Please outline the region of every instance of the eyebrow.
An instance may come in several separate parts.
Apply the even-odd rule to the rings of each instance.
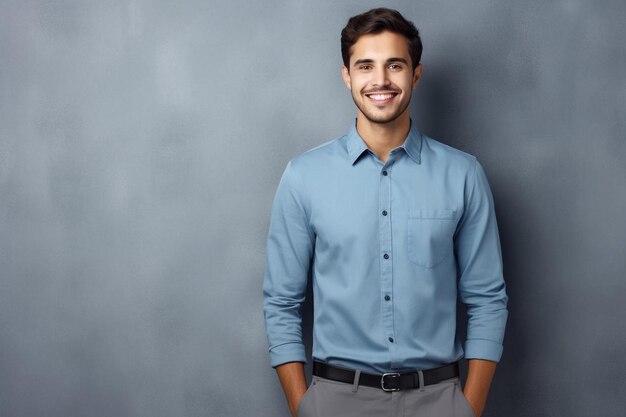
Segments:
[[[386,63],[400,62],[405,64],[408,65],[408,63],[406,59],[399,57],[393,57],[386,60]],[[362,64],[370,64],[374,63],[374,60],[370,59],[359,59],[352,65],[355,66]]]

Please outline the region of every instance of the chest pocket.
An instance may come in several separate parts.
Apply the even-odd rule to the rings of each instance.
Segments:
[[[446,209],[409,209],[408,214],[408,229],[407,234],[408,238],[407,255],[410,261],[425,268],[433,268],[443,261],[446,257],[452,255],[454,250],[454,246],[453,237],[456,226],[456,210]]]

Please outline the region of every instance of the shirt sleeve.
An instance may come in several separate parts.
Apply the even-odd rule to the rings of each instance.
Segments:
[[[307,363],[302,335],[301,307],[305,299],[308,275],[314,246],[314,234],[311,230],[301,195],[302,188],[299,177],[293,165],[293,161],[289,161],[281,177],[273,202],[266,248],[266,266],[263,285],[264,303],[264,313],[271,366],[275,367],[281,364],[296,361]]]
[[[466,358],[484,359],[499,362],[503,349],[503,341],[508,312],[507,307],[508,297],[506,292],[502,269],[502,259],[498,228],[495,213],[493,197],[484,171],[479,162],[475,160],[473,174],[464,212],[458,226],[455,244],[459,275],[458,288],[460,300],[466,305],[468,318],[467,338],[464,349]]]

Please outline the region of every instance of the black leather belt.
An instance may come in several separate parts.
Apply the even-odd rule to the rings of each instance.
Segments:
[[[375,374],[360,372],[359,385],[379,388],[385,391],[396,391],[408,389],[420,388],[420,379],[419,372],[402,373],[394,372],[390,372],[382,374]],[[355,370],[343,367],[332,365],[317,361],[313,361],[313,375],[333,380],[352,384],[354,382]],[[444,380],[459,376],[459,368],[458,361],[444,366],[421,371],[423,375],[423,386],[439,383]]]

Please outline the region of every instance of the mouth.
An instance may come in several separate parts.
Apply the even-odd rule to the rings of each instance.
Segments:
[[[382,105],[390,103],[399,93],[395,91],[375,91],[364,94],[376,105]]]

